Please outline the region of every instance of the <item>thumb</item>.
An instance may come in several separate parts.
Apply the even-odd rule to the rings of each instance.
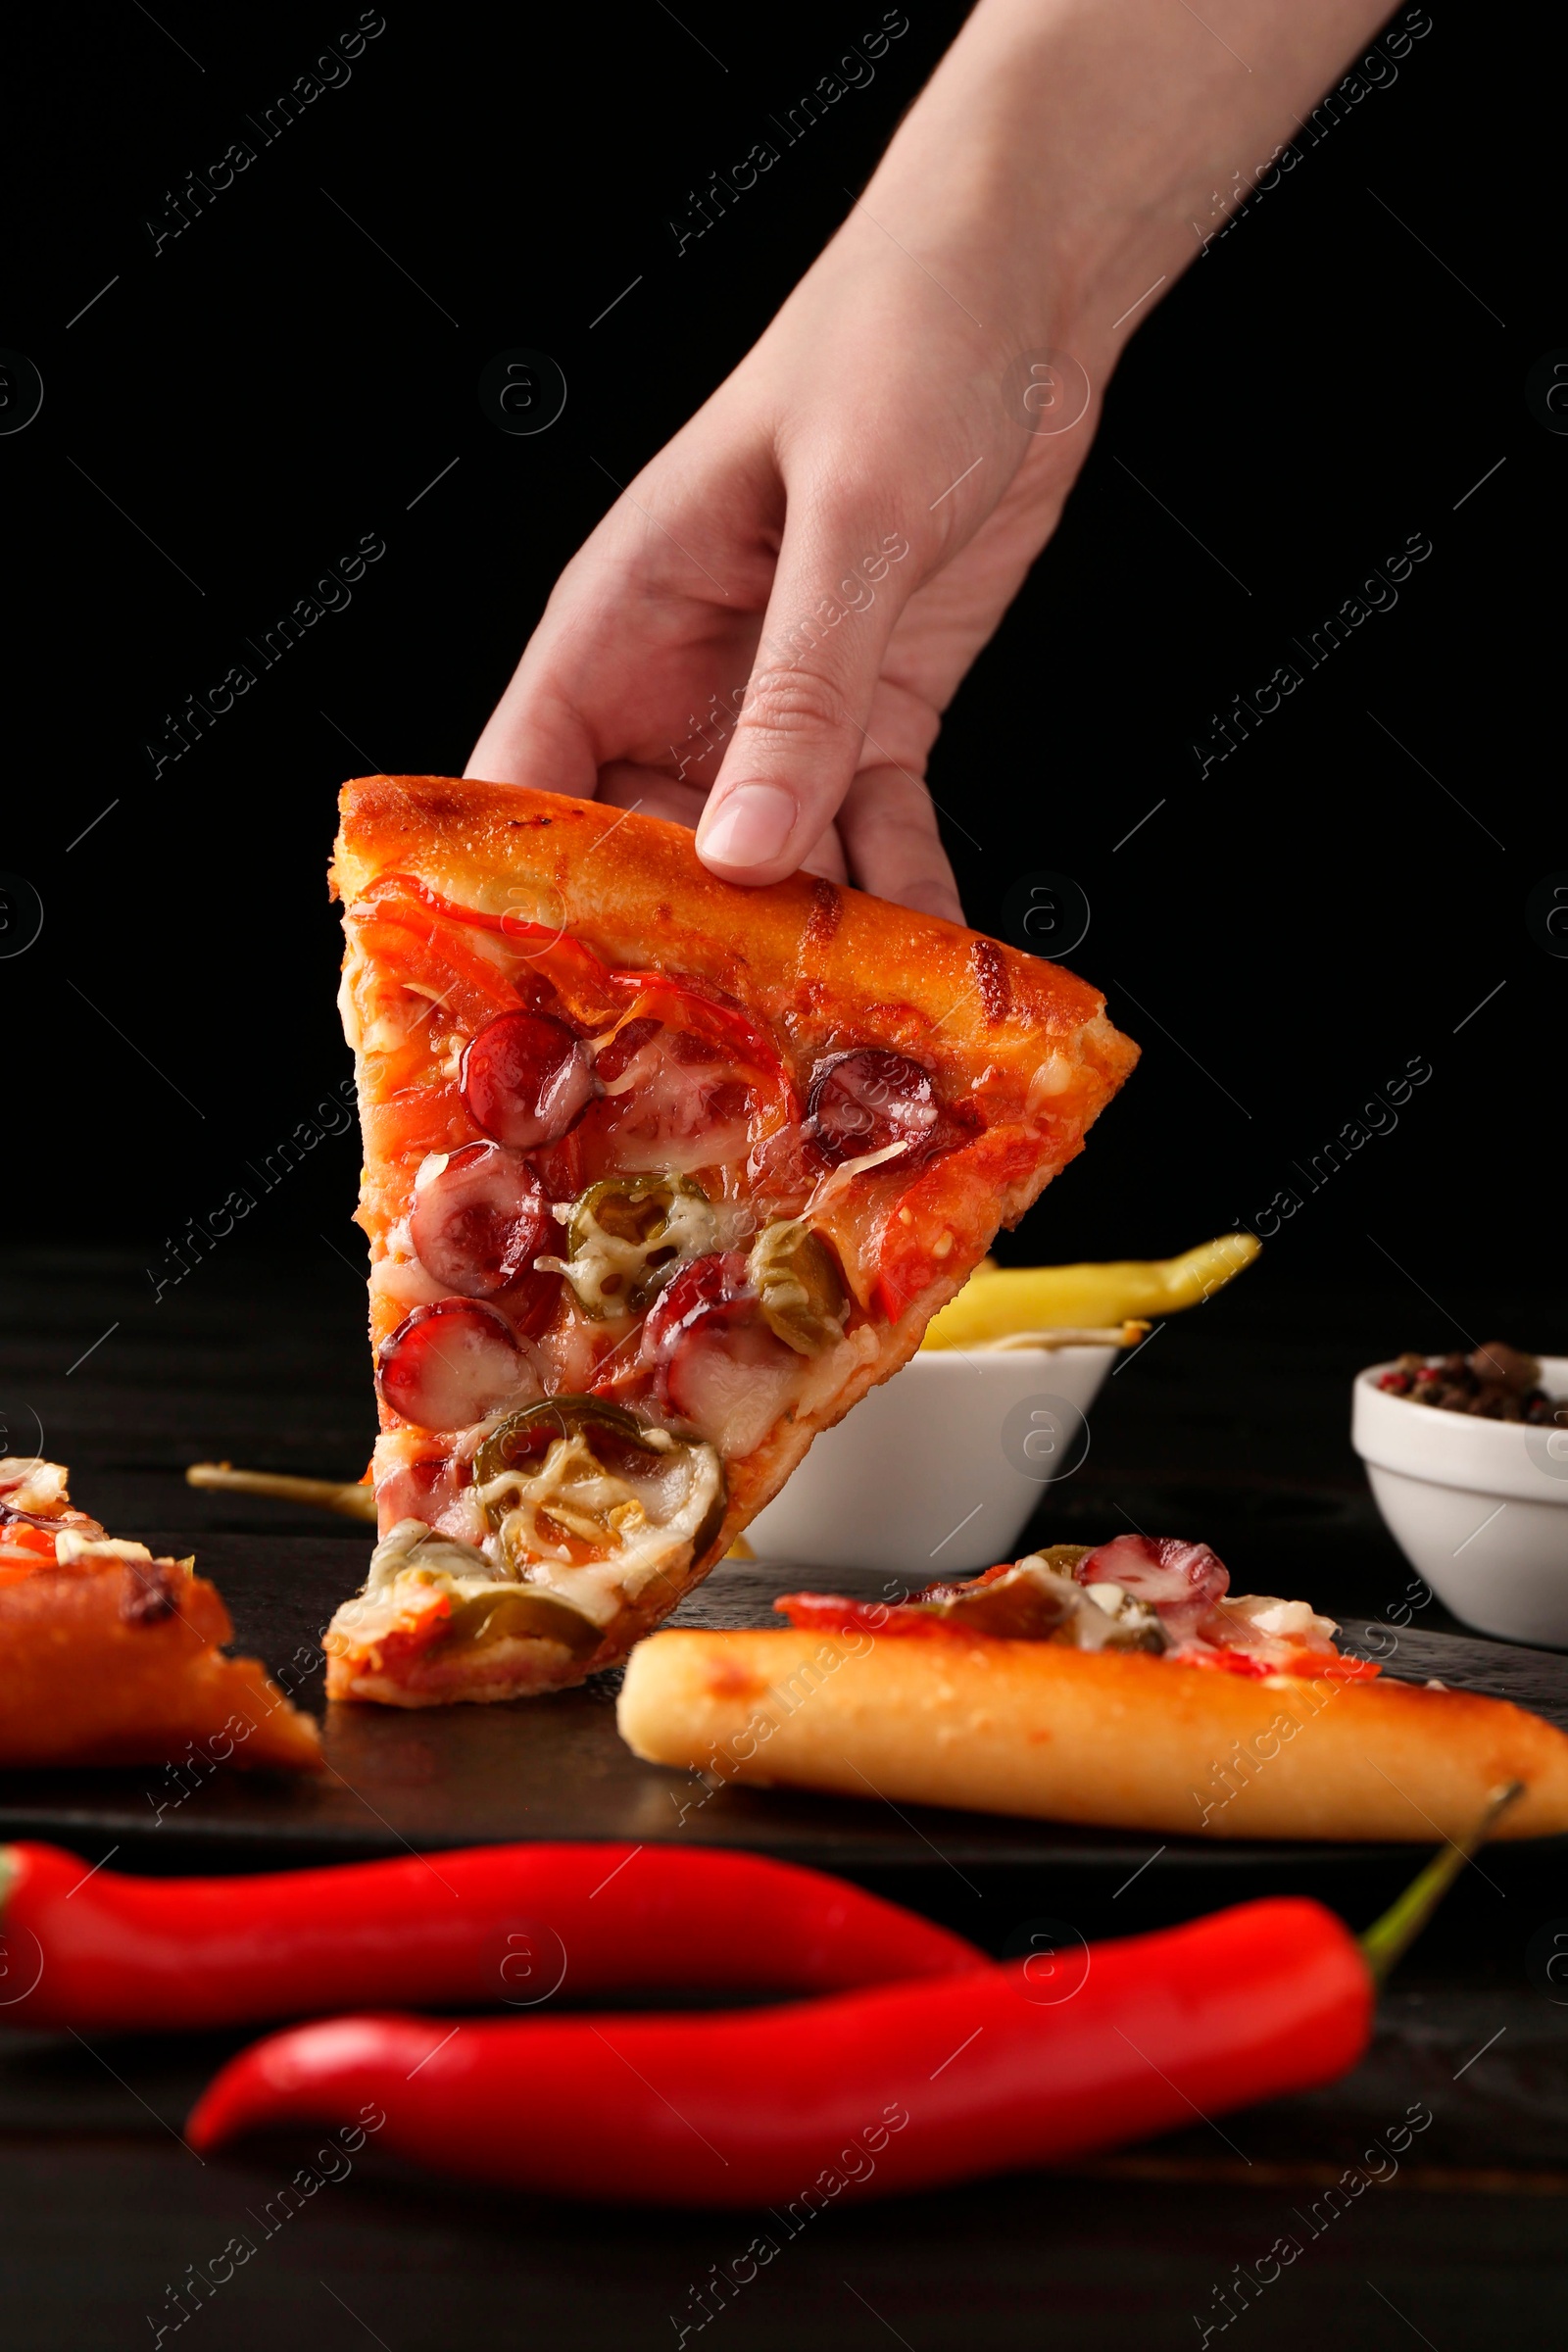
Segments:
[[[735,728],[698,829],[697,851],[710,870],[729,880],[759,885],[781,879],[801,867],[829,828],[859,764],[883,657],[900,613],[916,584],[907,537],[865,514],[825,514],[819,504],[792,497],[759,649]]]

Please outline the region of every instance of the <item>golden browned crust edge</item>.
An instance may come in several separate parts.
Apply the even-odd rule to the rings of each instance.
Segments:
[[[209,1581],[182,1571],[175,1611],[156,1623],[127,1621],[124,1605],[141,1588],[128,1565],[105,1563],[88,1571],[42,1569],[0,1592],[0,1766],[11,1767],[189,1762],[208,1747],[212,1760],[253,1769],[318,1767],[319,1738],[314,1719],[295,1707],[256,1659],[228,1657],[220,1646],[233,1632],[220,1595]]]
[[[671,822],[519,787],[445,778],[373,776],[345,784],[331,882],[348,906],[381,873],[407,869],[465,903],[486,908],[497,877],[520,861],[519,844],[527,843],[527,868],[561,892],[561,920],[611,961],[634,966],[648,950],[648,901],[656,902],[660,962],[695,972],[744,1001],[757,1002],[769,985],[759,973],[796,973],[858,1009],[866,1000],[868,974],[879,991],[942,1026],[933,1054],[977,1054],[1034,1069],[1045,1046],[1069,1040],[1104,1015],[1102,995],[1071,973],[960,926],[801,874],[760,891],[727,883],[702,866],[690,831]],[[1105,1022],[1089,1047],[1108,1096],[1134,1065],[1137,1048]],[[613,832],[615,855],[600,861],[594,852]],[[633,890],[616,884],[629,871],[637,877]]]
[[[630,1659],[617,1712],[622,1735],[640,1757],[762,1786],[776,1783],[860,1796],[868,1780],[885,1797],[1102,1826],[1207,1837],[1413,1840],[1463,1835],[1495,1786],[1517,1777],[1528,1789],[1496,1833],[1514,1839],[1568,1831],[1568,1738],[1539,1717],[1500,1699],[1394,1682],[1257,1681],[1137,1655],[1091,1654],[1043,1643],[822,1635],[796,1632],[662,1632],[641,1644]]]

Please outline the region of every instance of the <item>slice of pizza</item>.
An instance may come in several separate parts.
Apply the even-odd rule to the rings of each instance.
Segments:
[[[109,1539],[100,1523],[70,1504],[67,1470],[58,1464],[10,1457],[0,1460],[0,1767],[225,1762],[252,1767],[310,1768],[320,1764],[320,1740],[313,1718],[295,1709],[255,1661],[223,1654],[233,1630],[219,1592],[184,1560],[154,1557],[145,1544]]]
[[[481,783],[377,776],[346,786],[332,881],[345,909],[344,1025],[355,1054],[366,1160],[359,1216],[371,1242],[370,1315],[382,1431],[372,1464],[381,1537],[363,1594],[339,1610],[328,1637],[328,1694],[409,1705],[506,1698],[573,1683],[623,1656],[725,1552],[823,1430],[906,1361],[935,1312],[1069,1158],[1137,1057],[1089,985],[984,937],[808,876],[754,891],[712,877],[683,828],[597,804]]]
[[[1499,1788],[1518,1782],[1522,1795],[1494,1833],[1502,1838],[1559,1835],[1568,1829],[1568,1736],[1512,1702],[1431,1682],[1424,1687],[1383,1676],[1379,1663],[1341,1652],[1335,1623],[1301,1600],[1229,1592],[1229,1572],[1207,1544],[1124,1533],[1096,1547],[1063,1544],[966,1580],[934,1584],[894,1605],[824,1592],[794,1592],[773,1603],[788,1631],[666,1630],[636,1649],[617,1703],[620,1733],[639,1758],[730,1782],[926,1804],[1204,1838],[1460,1839]]]

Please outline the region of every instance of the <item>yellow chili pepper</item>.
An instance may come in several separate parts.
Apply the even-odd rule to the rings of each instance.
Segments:
[[[1067,1327],[1101,1330],[1138,1318],[1160,1316],[1197,1304],[1224,1286],[1255,1258],[1261,1246],[1252,1234],[1239,1230],[1166,1260],[1099,1262],[1004,1270],[986,1262],[932,1321],[921,1344],[928,1348],[990,1347],[1024,1332],[1057,1330]]]

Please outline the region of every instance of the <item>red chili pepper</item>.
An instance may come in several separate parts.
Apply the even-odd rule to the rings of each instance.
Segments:
[[[693,983],[655,972],[619,971],[610,974],[612,983],[632,996],[633,1003],[624,1022],[652,1017],[674,1029],[686,1028],[706,1036],[735,1057],[738,1067],[764,1083],[785,1088],[792,1107],[795,1101],[776,1046],[770,1036],[739,1007],[714,999]]]
[[[43,1843],[0,1846],[0,1936],[11,1992],[38,1970],[31,1990],[0,2007],[0,2022],[104,2031],[192,2030],[371,2002],[496,2005],[544,1999],[563,1982],[571,1994],[668,1989],[823,1992],[887,1980],[972,1971],[981,1955],[961,1937],[832,1877],[738,1851],[600,1843],[517,1844],[278,1874],[210,1879],[152,1879],[86,1869],[76,1856]]]
[[[497,967],[475,952],[466,939],[441,930],[426,910],[405,897],[387,893],[363,919],[365,944],[377,957],[431,989],[450,1015],[474,1028],[495,1012],[516,1007],[517,992]]]
[[[739,1007],[719,1001],[692,980],[677,981],[662,973],[613,968],[561,927],[533,923],[513,912],[492,914],[453,902],[411,873],[384,873],[365,896],[395,909],[399,899],[417,901],[450,924],[465,924],[496,933],[519,946],[531,942],[529,960],[555,984],[580,1019],[602,1018],[616,1000],[632,1000],[622,1021],[654,1014],[674,1026],[686,1024],[723,1044],[772,1097],[776,1125],[797,1115],[795,1091],[771,1036]]]
[[[1353,1936],[1329,1910],[1300,1897],[1250,1903],[1176,1929],[1089,1948],[1062,1996],[1059,1960],[1042,1984],[1034,1959],[764,2010],[695,2017],[629,2015],[451,2023],[405,2016],[352,2016],[298,2028],[259,2043],[226,2066],[196,2107],[186,2132],[203,2151],[250,2130],[342,2120],[373,2103],[385,2113],[379,2143],[445,2173],[546,2193],[660,2204],[781,2205],[811,2195],[920,2190],[1000,2171],[1050,2164],[1333,2079],[1356,2061],[1367,2042],[1375,1986]]]
[[[351,2016],[294,2029],[257,2044],[222,2069],[186,2127],[196,2147],[209,2149],[247,2131],[380,2110],[388,2147],[456,2176],[554,2194],[659,2204],[794,2205],[847,2193],[923,2189],[1008,2169],[1047,2165],[1335,2079],[1364,2053],[1378,1987],[1522,1785],[1499,1788],[1466,1838],[1448,1842],[1358,1942],[1331,1911],[1305,1897],[1258,1900],[1173,1930],[1093,1947],[1041,1975],[1040,1957],[743,2014],[576,2017],[444,2025],[407,2016]]]
[[[873,1304],[891,1322],[943,1271],[952,1249],[955,1206],[953,1163],[961,1164],[964,1197],[1004,1196],[1014,1180],[1032,1173],[1039,1147],[1032,1129],[1004,1128],[995,1133],[959,1136],[953,1150],[928,1162],[906,1191],[886,1206],[877,1245]]]
[[[417,902],[451,925],[466,925],[499,934],[524,950],[532,966],[550,979],[580,1017],[602,1016],[615,995],[615,980],[599,957],[560,927],[531,922],[514,911],[492,914],[452,902],[412,873],[386,872],[361,898],[395,909],[399,903]],[[447,934],[442,951],[454,956],[468,953]]]

